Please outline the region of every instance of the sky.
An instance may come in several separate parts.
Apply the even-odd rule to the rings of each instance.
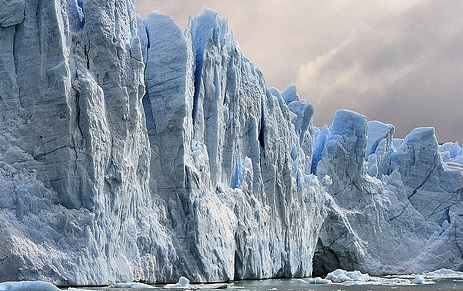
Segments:
[[[314,125],[331,124],[336,109],[350,109],[366,115],[368,120],[377,120],[395,125],[397,137],[402,138],[415,127],[434,126],[439,142],[456,141],[463,142],[463,5],[461,0],[377,0],[373,1],[355,0],[136,0],[137,11],[144,18],[150,11],[158,10],[173,17],[182,29],[186,27],[189,17],[199,15],[203,7],[214,9],[221,17],[226,19],[243,54],[257,66],[264,74],[267,86],[282,89],[291,84],[296,84],[300,98],[309,100],[315,106]]]

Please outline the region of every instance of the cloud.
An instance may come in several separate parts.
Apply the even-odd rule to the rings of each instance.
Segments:
[[[463,16],[460,1],[450,1],[441,2],[433,1],[422,1],[397,14],[386,10],[374,20],[357,24],[346,39],[337,47],[315,58],[305,65],[301,66],[297,74],[296,83],[301,94],[308,97],[313,103],[318,112],[315,118],[329,124],[336,108],[346,108],[361,112],[371,119],[376,119],[395,124],[398,135],[403,136],[416,126],[434,126],[441,141],[462,139],[463,114],[461,113],[463,106]]]
[[[384,0],[375,1],[353,0],[285,0],[188,0],[137,0],[137,9],[144,17],[150,10],[160,10],[174,17],[181,28],[186,26],[189,16],[199,14],[203,6],[216,10],[220,16],[228,19],[229,25],[245,56],[263,71],[268,85],[282,89],[292,82],[296,83],[300,96],[309,99],[315,106],[315,121],[316,125],[329,124],[337,108],[346,108],[361,112],[369,118],[395,124],[398,136],[403,136],[416,126],[435,126],[440,141],[455,140],[463,141],[462,119],[463,91],[463,7],[460,0],[433,1],[429,0]]]

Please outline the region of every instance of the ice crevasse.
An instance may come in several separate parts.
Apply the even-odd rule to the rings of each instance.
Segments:
[[[182,275],[194,282],[208,282],[279,277],[300,277],[326,273],[341,268],[377,274],[430,271],[441,268],[460,269],[462,265],[462,150],[458,143],[438,145],[432,128],[415,129],[403,140],[394,139],[394,127],[380,122],[368,122],[363,115],[345,110],[338,111],[331,125],[319,129],[312,125],[313,105],[299,97],[293,85],[282,91],[267,87],[261,72],[243,56],[228,30],[227,23],[207,8],[182,32],[171,17],[155,11],[143,20],[137,17],[132,1],[65,1],[6,1],[0,12],[0,113],[0,281],[41,280],[60,285],[98,285],[119,282],[175,282]]]

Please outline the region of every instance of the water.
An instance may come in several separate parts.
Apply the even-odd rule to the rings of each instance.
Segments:
[[[433,280],[436,284],[414,285],[373,285],[371,284],[359,285],[337,284],[321,285],[306,284],[302,283],[298,280],[276,280],[254,281],[247,281],[237,282],[230,286],[232,288],[238,288],[239,291],[297,291],[301,290],[306,291],[410,291],[436,291],[441,290],[445,291],[458,290],[463,290],[463,280],[459,279],[440,279],[438,280]]]
[[[284,279],[282,280],[274,279],[272,280],[258,280],[240,281],[228,284],[228,289],[224,290],[235,291],[441,291],[456,291],[460,290],[463,291],[463,279],[433,279],[434,284],[416,285],[377,285],[369,284],[359,285],[339,284],[319,285],[309,284],[297,279]],[[107,288],[90,288],[80,289],[78,290],[109,291],[134,291],[132,290],[148,291],[153,289],[119,289],[105,287]],[[194,285],[191,286],[194,288],[188,289],[169,289],[158,286],[160,290],[166,291],[195,290]],[[198,290],[219,290],[217,289],[206,289],[204,287]]]

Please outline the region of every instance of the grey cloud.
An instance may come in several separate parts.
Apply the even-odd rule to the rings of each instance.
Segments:
[[[151,10],[159,10],[174,17],[181,28],[186,26],[190,14],[194,16],[200,13],[203,6],[216,10],[220,16],[228,19],[229,25],[245,56],[253,62],[263,71],[268,84],[282,89],[292,82],[301,64],[339,44],[350,33],[350,28],[356,21],[357,15],[355,6],[348,6],[346,12],[339,8],[332,8],[341,1],[295,0],[282,1],[278,0],[191,0],[187,1],[179,0],[137,0],[137,9],[143,18]],[[351,17],[344,17],[344,15],[354,15]]]
[[[298,73],[296,82],[301,93],[313,101],[318,113],[315,118],[328,124],[336,108],[346,108],[365,113],[369,119],[376,119],[395,124],[398,135],[403,136],[416,126],[434,126],[440,141],[462,140],[463,109],[463,37],[463,16],[460,1],[452,1],[438,2],[434,1],[423,1],[395,17],[385,14],[378,20],[360,24],[352,30],[351,34],[340,46],[302,66]]]
[[[440,141],[455,140],[463,141],[461,109],[463,104],[463,62],[463,7],[458,0],[431,1],[413,0],[368,1],[358,0],[346,1],[282,0],[137,0],[137,9],[144,17],[150,10],[160,10],[174,17],[181,28],[186,26],[189,15],[199,15],[203,6],[216,10],[220,16],[228,19],[229,25],[244,54],[263,71],[268,85],[282,89],[292,82],[296,83],[301,97],[309,99],[315,106],[315,124],[330,123],[335,111],[341,108],[348,108],[366,114],[369,119],[376,119],[396,125],[398,135],[403,136],[416,126],[435,126]]]

